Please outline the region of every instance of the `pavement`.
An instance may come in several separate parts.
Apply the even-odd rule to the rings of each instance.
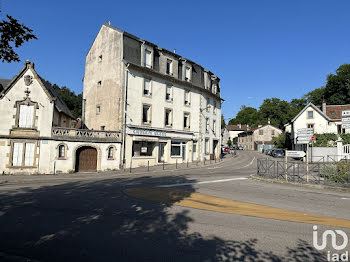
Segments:
[[[350,193],[331,190],[269,183],[248,178],[256,172],[256,159],[264,156],[256,152],[240,151],[236,158],[227,158],[222,162],[203,167],[132,174],[122,173],[75,174],[54,176],[6,176],[0,178],[0,260],[5,261],[216,261],[327,261],[327,250],[332,253],[349,251],[349,244],[341,251],[335,251],[329,242],[323,251],[318,251],[313,247],[312,240],[315,224],[319,236],[326,230],[342,230],[350,237],[349,221],[350,217]],[[337,243],[341,245],[341,239],[338,234]]]

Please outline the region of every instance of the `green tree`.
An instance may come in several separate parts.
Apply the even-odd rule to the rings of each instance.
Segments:
[[[292,115],[291,111],[291,107],[289,103],[287,101],[281,100],[277,98],[272,98],[270,99],[265,99],[262,105],[260,106],[259,111],[259,123],[262,124],[266,124],[268,123],[268,119],[270,119],[271,124],[280,128],[290,120]]]
[[[302,99],[292,99],[290,103],[290,115],[291,119],[290,120],[294,118],[306,105],[307,104],[307,100],[304,98],[300,98]]]
[[[258,122],[258,110],[252,107],[246,107],[244,104],[240,109],[235,118],[231,119],[228,124],[230,125],[243,124],[248,124],[251,126],[257,126]]]
[[[20,23],[10,15],[6,15],[6,19],[0,20],[0,59],[4,62],[19,62],[20,60],[18,54],[15,52],[14,47],[17,48],[21,46],[25,42],[27,42],[32,39],[37,39],[37,37],[33,34],[33,30]],[[0,12],[1,15],[1,9]]]
[[[227,141],[227,145],[230,147],[232,143],[232,142],[229,138]]]
[[[284,132],[277,136],[272,138],[272,143],[273,143],[275,148],[287,149],[291,149],[292,147],[291,141],[290,134]]]
[[[315,105],[321,105],[325,95],[325,87],[321,87],[316,89],[312,91],[311,91],[302,97],[308,102],[310,102],[314,104]]]
[[[327,77],[327,83],[324,92],[324,98],[328,104],[342,105],[343,104],[350,104],[350,64],[343,64],[336,70],[336,74],[329,74]]]

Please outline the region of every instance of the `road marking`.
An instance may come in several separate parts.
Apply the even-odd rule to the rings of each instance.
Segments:
[[[176,188],[130,188],[123,191],[127,194],[127,195],[141,199],[155,201],[185,207],[193,208],[210,211],[225,213],[271,219],[293,222],[323,225],[346,228],[350,228],[350,220],[324,216],[272,207],[227,199],[189,191]]]
[[[348,200],[349,198],[342,197],[341,199],[344,200]]]
[[[247,165],[240,168],[245,168],[253,164],[253,162],[255,159],[255,157],[254,157],[251,162]]]
[[[239,180],[245,180],[249,178],[238,177],[240,178],[221,179],[220,180],[202,181],[198,182],[184,183],[174,184],[162,185],[156,186],[161,188],[174,187],[183,186],[192,185],[201,184],[216,183],[232,181]]]

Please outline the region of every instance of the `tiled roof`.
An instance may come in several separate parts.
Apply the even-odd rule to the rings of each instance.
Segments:
[[[227,125],[226,127],[228,131],[246,131],[247,129],[247,125]]]
[[[326,115],[331,119],[336,120],[340,120],[342,117],[342,111],[345,110],[350,110],[350,106],[349,104],[347,105],[326,105]]]
[[[11,81],[11,79],[0,79],[0,92],[6,88],[9,84]]]

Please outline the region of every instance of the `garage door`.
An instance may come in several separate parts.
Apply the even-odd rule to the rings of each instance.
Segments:
[[[82,147],[77,150],[76,155],[76,172],[92,172],[97,171],[97,151],[95,148],[91,147]]]

